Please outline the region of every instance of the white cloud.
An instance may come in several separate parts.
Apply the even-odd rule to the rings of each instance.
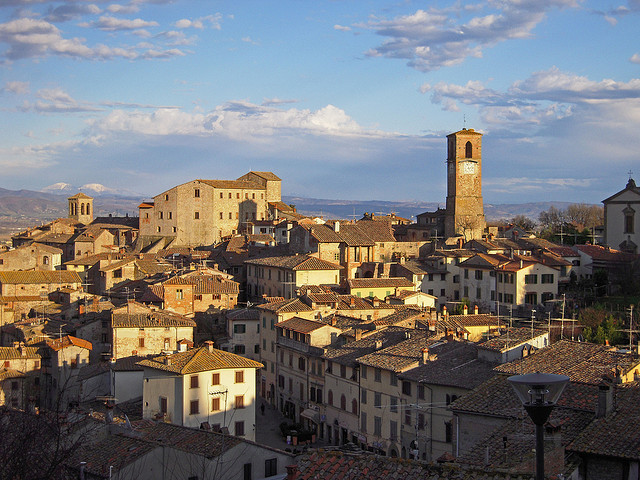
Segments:
[[[128,59],[147,58],[167,58],[184,55],[185,53],[177,49],[162,50],[157,48],[146,51],[139,51],[131,47],[112,47],[105,45],[87,46],[84,40],[79,38],[64,39],[61,32],[55,25],[43,20],[27,18],[22,18],[0,24],[0,44],[5,44],[9,46],[3,53],[4,57],[10,60],[56,55],[86,59],[105,60],[119,57]],[[114,21],[113,27],[125,25]]]
[[[333,28],[335,30],[347,32],[351,31],[351,27],[347,26],[344,26],[336,24]]]
[[[17,95],[21,95],[29,93],[29,82],[15,81],[7,81],[1,91],[9,92]]]
[[[218,30],[222,29],[221,28],[221,24],[222,16],[220,13],[216,13],[216,14],[198,18],[193,20],[189,19],[181,19],[175,22],[175,27],[177,28],[184,29],[188,28],[203,29],[207,27],[207,24],[211,28]]]
[[[640,54],[636,53],[630,58],[630,60],[633,64],[634,63],[640,64]]]
[[[48,21],[55,23],[66,22],[85,15],[95,15],[101,13],[101,9],[95,4],[65,4],[54,8],[50,8],[48,13],[45,18]]]
[[[112,31],[135,30],[159,26],[158,22],[152,21],[146,21],[142,19],[135,19],[131,20],[127,19],[122,19],[110,16],[101,16],[97,21],[86,24],[104,31]]]
[[[471,57],[481,58],[483,50],[505,40],[529,37],[536,26],[544,19],[546,11],[552,8],[577,7],[578,0],[527,0],[509,2],[498,0],[488,0],[474,9],[464,10],[457,9],[441,10],[433,8],[429,10],[419,10],[410,15],[400,16],[390,20],[377,18],[358,26],[371,30],[388,39],[379,46],[366,52],[368,56],[407,59],[409,66],[425,72],[448,66],[456,65]],[[480,8],[492,11],[486,15],[471,17],[466,22],[459,19],[462,13],[473,13]]]

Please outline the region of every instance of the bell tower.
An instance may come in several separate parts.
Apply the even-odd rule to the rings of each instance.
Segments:
[[[90,224],[93,220],[93,198],[81,192],[68,198],[69,206],[69,218],[85,225]]]
[[[481,180],[482,154],[482,134],[469,128],[447,135],[447,191],[445,221],[445,234],[447,238],[455,236],[463,236],[465,241],[481,238],[485,228],[485,224]]]

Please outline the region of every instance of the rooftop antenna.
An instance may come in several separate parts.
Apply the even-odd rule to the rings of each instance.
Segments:
[[[463,129],[466,130],[466,114],[463,114]]]
[[[630,180],[632,179],[632,175],[633,173],[631,169],[628,171],[629,179]]]

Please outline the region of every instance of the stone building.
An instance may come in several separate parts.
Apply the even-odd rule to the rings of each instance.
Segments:
[[[447,192],[445,222],[445,237],[461,235],[467,240],[481,238],[485,227],[485,221],[481,183],[482,157],[482,135],[472,129],[464,129],[447,136],[448,155],[447,160]]]
[[[185,339],[193,342],[193,332],[197,322],[183,316],[160,310],[150,308],[130,300],[127,305],[112,311],[111,328],[112,358],[116,359],[133,355],[142,355],[159,354],[165,351],[174,351],[178,349],[178,341]]]
[[[93,220],[93,198],[81,192],[68,198],[69,206],[69,219],[75,220],[77,222],[86,225],[90,224]]]
[[[640,188],[637,187],[634,180],[630,178],[625,188],[612,196],[602,201],[604,205],[605,231],[605,236],[604,243],[613,248],[629,253],[638,253],[638,246],[640,243],[640,228],[636,228],[636,223],[635,213],[640,210]]]
[[[197,179],[172,188],[154,197],[152,202],[144,202],[139,206],[141,247],[164,241],[164,245],[183,246],[212,245],[225,237],[242,232],[251,222],[269,219],[269,202],[281,202],[281,179],[271,172],[250,172],[236,180],[207,180]]]

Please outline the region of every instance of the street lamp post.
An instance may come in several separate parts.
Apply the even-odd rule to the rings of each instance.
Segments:
[[[544,480],[544,426],[564,389],[570,380],[568,376],[535,372],[530,374],[512,376],[507,379],[517,395],[535,426],[536,438],[536,480]]]

